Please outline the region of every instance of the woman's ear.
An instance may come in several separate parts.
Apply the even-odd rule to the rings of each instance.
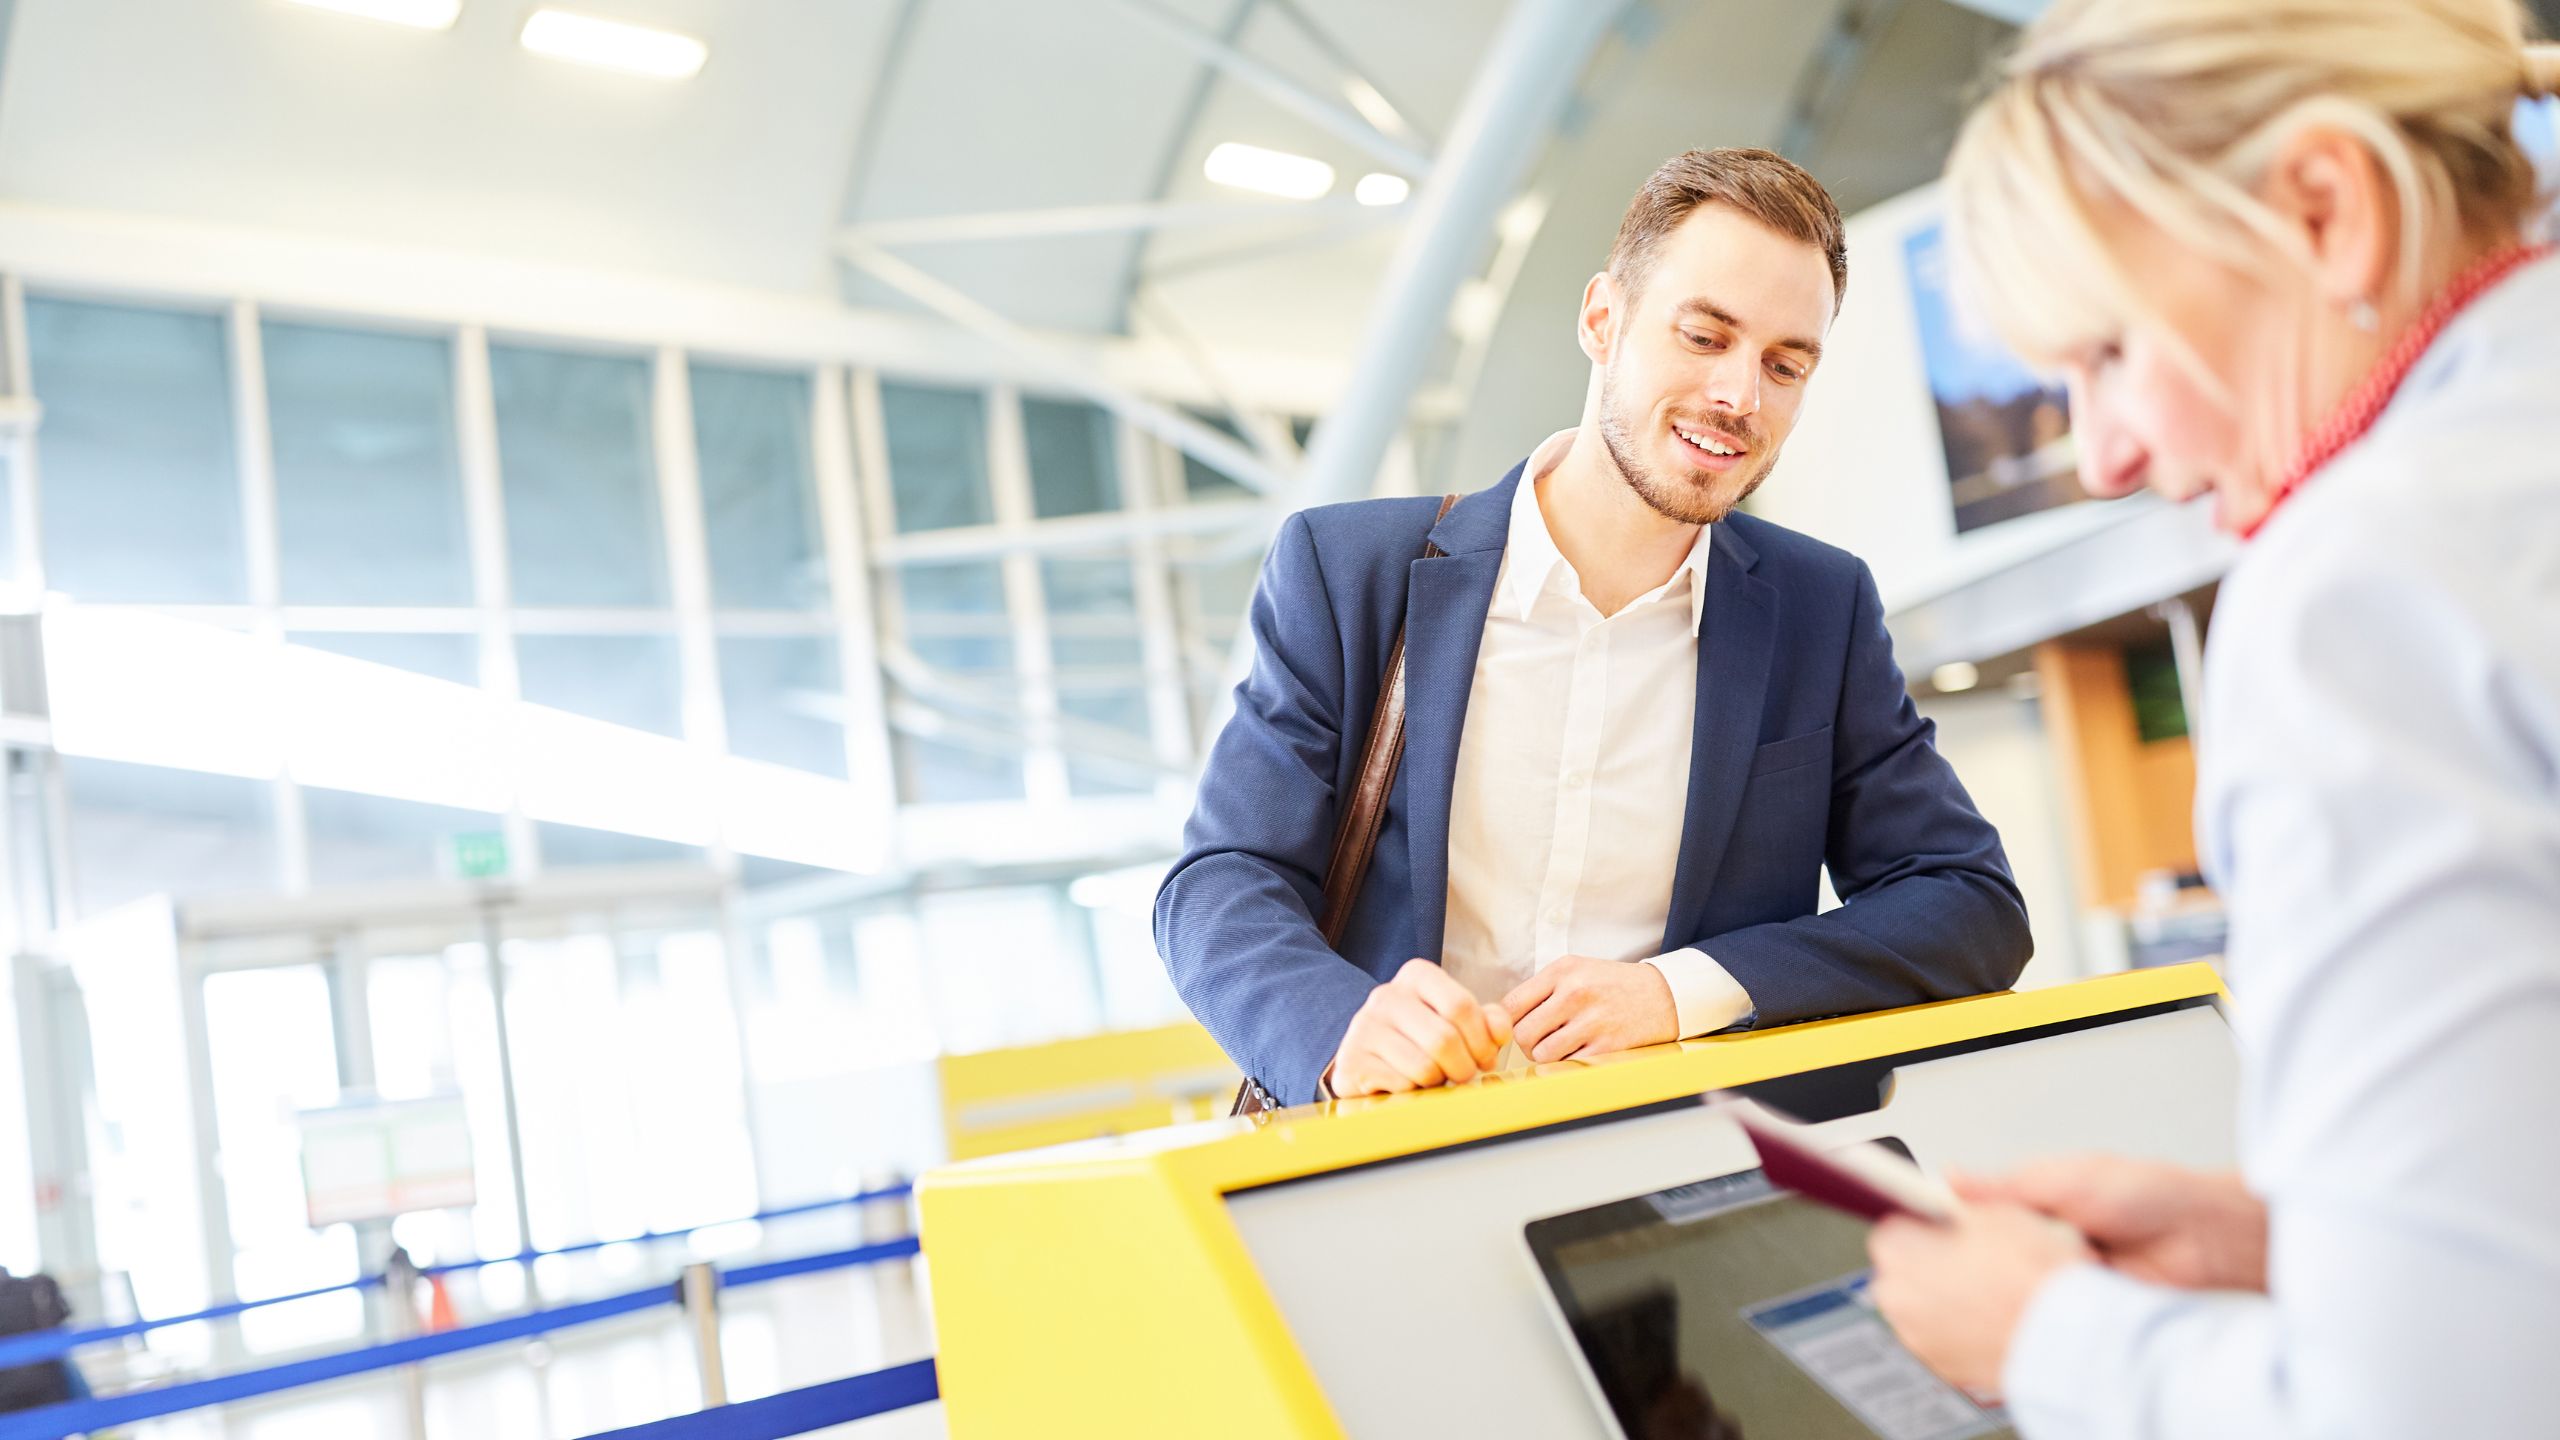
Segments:
[[[2313,281],[2323,299],[2342,306],[2381,299],[2387,291],[2399,244],[2399,199],[2382,164],[2366,144],[2342,128],[2312,124],[2288,139],[2271,166],[2264,198],[2279,220],[2299,240],[2312,265]]]
[[[1618,289],[1610,272],[1602,271],[1594,275],[1587,284],[1577,321],[1577,338],[1581,349],[1594,364],[1607,365],[1622,323]]]

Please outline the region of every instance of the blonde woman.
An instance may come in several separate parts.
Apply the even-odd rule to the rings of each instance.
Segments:
[[[1953,1226],[1889,1223],[1874,1232],[1875,1300],[1915,1352],[1955,1382],[2004,1396],[2028,1437],[2560,1436],[2560,267],[2531,232],[2544,201],[2508,127],[2519,96],[2553,92],[2560,55],[2531,46],[2515,0],[2062,0],[2028,31],[1958,145],[1947,182],[1959,263],[2016,347],[2068,377],[2092,489],[2210,496],[2221,526],[2250,540],[2217,605],[2200,720],[2199,841],[2232,916],[2227,968],[2243,1065],[2239,1176],[2085,1158],[1962,1185],[1974,1202]]]

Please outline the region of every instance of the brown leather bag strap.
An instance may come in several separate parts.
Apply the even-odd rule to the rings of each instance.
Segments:
[[[1341,815],[1325,875],[1320,931],[1329,946],[1338,946],[1372,858],[1404,746],[1405,700],[1404,626],[1400,623],[1389,655],[1352,794]],[[1460,496],[1444,495],[1433,526],[1444,520]],[[1422,558],[1434,558],[1444,554],[1436,544],[1426,542]]]

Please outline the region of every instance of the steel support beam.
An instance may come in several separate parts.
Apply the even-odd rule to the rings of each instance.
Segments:
[[[1491,240],[1495,222],[1562,113],[1582,71],[1625,6],[1608,0],[1517,0],[1488,49],[1455,119],[1441,162],[1419,189],[1413,218],[1385,275],[1360,352],[1340,401],[1315,429],[1301,485],[1290,499],[1301,507],[1352,499],[1362,495],[1405,418],[1407,408],[1446,332],[1449,307]]]
[[[1359,96],[1351,96],[1353,107],[1390,137],[1406,139],[1426,148],[1436,148],[1436,143],[1405,107],[1398,105],[1333,34],[1313,18],[1297,0],[1274,0],[1274,10],[1285,18],[1342,72],[1346,86],[1356,85],[1365,89],[1369,100],[1364,104]],[[1373,108],[1383,113],[1370,113]]]
[[[909,262],[868,241],[839,236],[837,251],[852,264],[927,308],[1034,363],[1040,383],[1091,401],[1259,492],[1278,495],[1287,489],[1287,477],[1249,449],[1208,425],[1099,377],[1085,360],[1063,354],[1028,331]]]
[[[1626,9],[1626,0],[1516,0],[1477,68],[1436,166],[1420,188],[1411,221],[1385,274],[1357,360],[1338,404],[1317,424],[1291,505],[1305,507],[1359,498],[1366,494],[1446,333],[1450,306],[1491,240],[1495,223],[1566,108],[1584,69]],[[1240,628],[1230,660],[1231,676],[1240,678],[1252,663],[1252,633]]]
[[[910,532],[874,541],[869,553],[874,560],[888,564],[992,558],[1017,553],[1048,554],[1111,549],[1143,539],[1195,536],[1219,536],[1248,531],[1267,535],[1278,518],[1266,500],[1241,499],[1202,502],[1144,510],[1132,508],[1041,520],[1029,526],[990,525]]]
[[[1153,0],[1109,0],[1118,8],[1146,22],[1205,62],[1254,89],[1284,109],[1408,177],[1419,177],[1433,170],[1432,159],[1404,143],[1386,135],[1343,104],[1311,92],[1293,78],[1247,54],[1214,33],[1167,10]],[[1589,0],[1590,8],[1612,12],[1615,6],[1605,0]]]

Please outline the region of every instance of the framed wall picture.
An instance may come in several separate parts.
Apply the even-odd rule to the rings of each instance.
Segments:
[[[1985,327],[1966,314],[1951,287],[1943,223],[1934,220],[1907,235],[1905,257],[1924,359],[1945,458],[1956,530],[1961,533],[2087,499],[2078,482],[2065,395],[2059,385],[2039,378],[2012,356]]]

